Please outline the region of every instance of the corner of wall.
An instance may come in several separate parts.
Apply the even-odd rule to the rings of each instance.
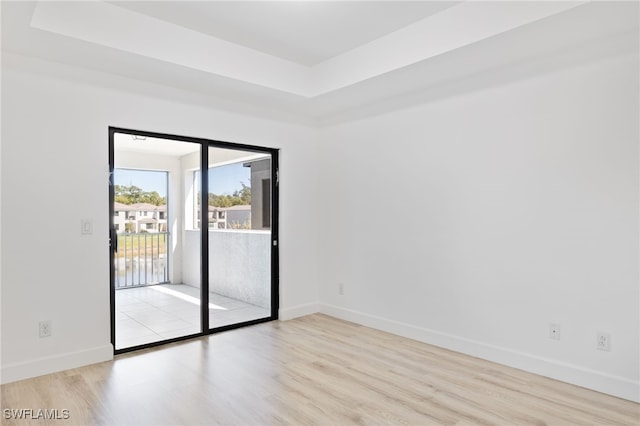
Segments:
[[[304,316],[309,315],[320,312],[320,306],[317,302],[312,302],[291,307],[279,310],[279,320],[285,321]]]

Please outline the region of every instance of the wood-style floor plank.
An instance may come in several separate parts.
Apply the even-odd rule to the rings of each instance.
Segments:
[[[1,386],[2,425],[351,425],[640,425],[640,404],[624,400],[322,315],[317,314],[285,322],[272,322],[117,357],[112,361],[8,384]],[[6,419],[5,409],[46,409],[69,410],[69,420]]]

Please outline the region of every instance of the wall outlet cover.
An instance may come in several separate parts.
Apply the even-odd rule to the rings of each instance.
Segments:
[[[549,328],[549,338],[553,340],[560,340],[561,330],[561,328],[559,324],[550,323]]]
[[[596,348],[599,350],[606,351],[610,351],[610,341],[611,337],[609,333],[603,332],[598,332],[597,335]]]

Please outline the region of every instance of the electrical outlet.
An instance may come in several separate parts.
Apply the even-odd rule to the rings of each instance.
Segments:
[[[553,323],[549,325],[549,338],[553,340],[560,340],[560,333],[561,329],[559,324],[553,324]]]
[[[52,335],[52,325],[50,320],[45,320],[47,321],[43,321],[39,322],[39,337],[41,338],[48,337]]]
[[[597,338],[596,347],[598,350],[606,351],[610,351],[610,340],[611,338],[609,333],[602,332],[598,332],[597,334]]]
[[[343,283],[339,283],[338,286],[338,291],[339,295],[344,295],[344,285]]]

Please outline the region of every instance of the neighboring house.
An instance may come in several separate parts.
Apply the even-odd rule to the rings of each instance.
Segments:
[[[230,207],[219,207],[209,206],[208,221],[210,229],[251,229],[251,205],[238,205]]]
[[[127,232],[139,233],[142,232],[149,232],[153,233],[160,232],[166,232],[167,228],[167,218],[166,205],[158,206],[146,203],[136,203],[130,205],[114,202],[114,224],[116,232],[120,233]]]
[[[226,216],[226,220],[227,228],[236,229],[252,229],[252,205],[237,205],[223,209]]]

